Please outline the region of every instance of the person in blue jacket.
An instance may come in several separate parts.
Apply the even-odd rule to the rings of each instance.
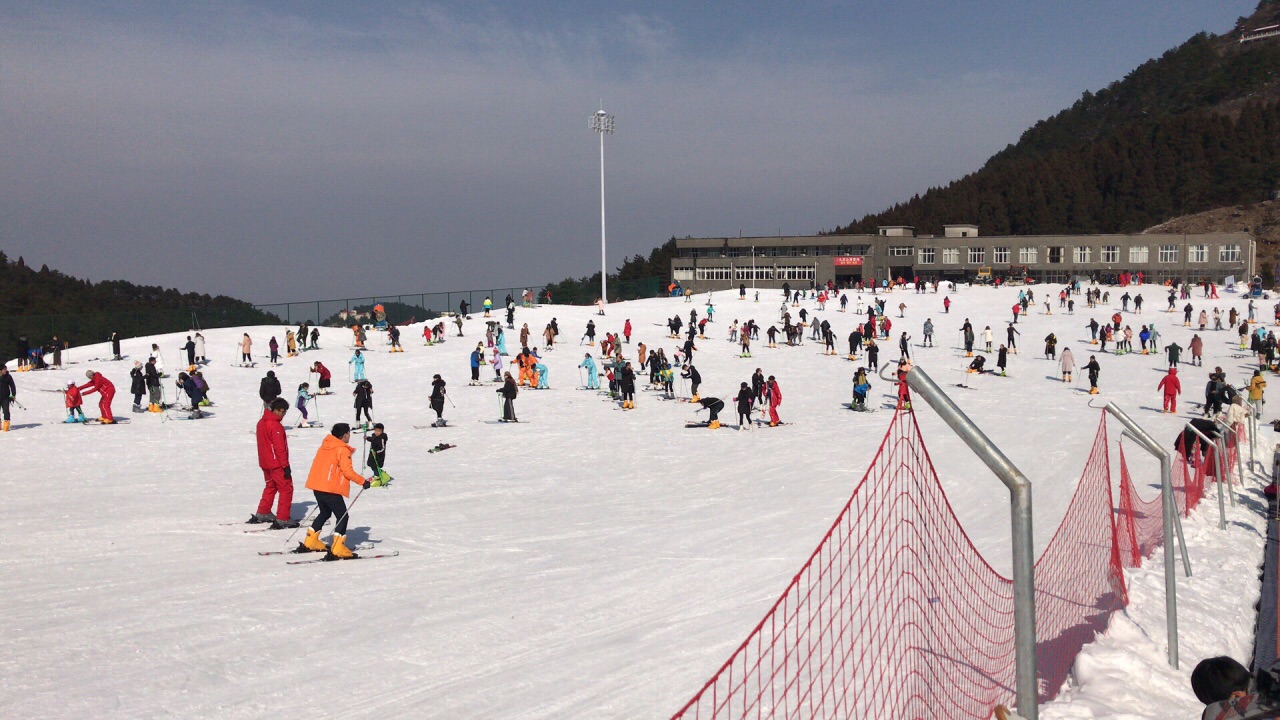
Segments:
[[[354,365],[354,374],[353,381],[358,382],[366,379],[365,372],[365,360],[361,350],[357,349],[354,355],[349,361],[349,365]]]
[[[475,350],[471,353],[470,358],[471,378],[470,385],[479,385],[479,369],[483,359],[483,350],[481,345],[477,344]]]
[[[199,384],[190,376],[187,373],[183,372],[179,374],[176,384],[181,389],[186,392],[190,402],[192,411],[190,419],[199,419],[204,417],[204,413],[200,410],[200,406],[204,399],[204,394]]]
[[[586,368],[586,389],[599,389],[600,387],[598,378],[597,367],[594,360],[588,352],[579,366],[581,368]]]
[[[495,345],[499,354],[506,357],[508,354],[507,348],[505,342],[505,334],[500,324],[496,328],[496,332]]]
[[[550,389],[549,382],[549,371],[546,365],[541,362],[535,363],[535,369],[538,374],[538,389]]]

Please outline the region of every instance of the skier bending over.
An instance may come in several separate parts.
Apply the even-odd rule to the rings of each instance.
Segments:
[[[718,413],[724,409],[724,402],[718,398],[712,397],[708,397],[699,401],[703,409],[707,409],[710,413],[709,417],[708,428],[713,430],[718,429],[722,426],[718,419]]]

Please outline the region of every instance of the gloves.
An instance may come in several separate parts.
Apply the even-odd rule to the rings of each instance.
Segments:
[[[363,489],[369,489],[371,486],[371,481],[367,480],[361,485]]]
[[[291,466],[287,465],[284,469],[284,475],[285,479],[292,480],[292,475]]]

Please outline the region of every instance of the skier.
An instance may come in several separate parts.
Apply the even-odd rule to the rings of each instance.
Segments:
[[[997,367],[999,370],[999,374],[1003,377],[1007,376],[1007,362],[1008,348],[1002,344],[997,353]]]
[[[142,363],[136,360],[133,368],[130,372],[130,391],[134,398],[132,412],[144,412],[140,404],[142,397],[146,392],[146,381]]]
[[[1006,343],[1008,350],[1016,354],[1017,354],[1016,336],[1020,335],[1020,333],[1011,322],[1006,328],[1007,339]]]
[[[477,345],[470,355],[471,380],[469,384],[473,386],[480,384],[479,373],[479,368],[483,361],[483,352],[481,344]]]
[[[1177,395],[1181,393],[1181,385],[1177,373],[1176,367],[1169,367],[1166,377],[1165,375],[1158,384],[1157,389],[1163,391],[1163,412],[1168,413],[1176,413]]]
[[[1260,371],[1255,369],[1248,385],[1249,402],[1253,408],[1254,415],[1258,418],[1262,418],[1262,412],[1265,402],[1263,396],[1264,390],[1267,384]]]
[[[319,377],[318,384],[318,395],[329,394],[329,389],[331,385],[331,373],[321,362],[317,361],[311,366],[311,372],[317,373]]]
[[[867,411],[866,404],[867,395],[871,387],[867,375],[866,368],[860,367],[855,374],[853,380],[853,390],[851,408],[853,410],[863,412]]]
[[[286,330],[286,357],[295,357],[297,354],[297,349],[296,336],[292,330]]]
[[[365,440],[368,444],[368,451],[367,464],[373,471],[374,476],[382,478],[384,474],[387,444],[390,438],[385,432],[385,427],[382,423],[378,423],[373,426],[372,434],[365,436]]]
[[[268,371],[260,383],[259,395],[263,403],[264,408],[269,407],[274,400],[282,395],[282,388],[280,382],[276,377],[274,371]]]
[[[910,338],[904,330],[901,334],[899,341],[900,357],[909,358],[909,344]]]
[[[319,350],[318,342],[319,336],[319,332],[318,328],[313,327],[310,331],[310,350]]]
[[[484,317],[491,317],[492,301],[489,296],[486,296],[483,302]]]
[[[748,383],[742,382],[738,393],[735,397],[736,406],[738,418],[738,427],[739,431],[749,428],[755,395]]]
[[[251,354],[252,346],[252,341],[250,337],[247,333],[244,333],[240,345],[242,359],[241,361],[242,365],[248,365],[253,363]]]
[[[518,394],[516,383],[510,372],[506,372],[504,376],[504,385],[496,391],[503,399],[503,413],[502,422],[518,422],[514,409],[514,401]]]
[[[439,374],[434,374],[432,382],[432,390],[429,400],[430,407],[436,413],[437,417],[431,427],[445,427],[447,423],[442,416],[445,401],[446,391],[446,383]]]
[[[344,423],[336,423],[323,441],[315,456],[305,487],[313,491],[319,511],[297,552],[327,552],[325,560],[340,560],[358,557],[346,547],[345,538],[349,516],[345,499],[349,494],[349,484],[356,484],[365,489],[371,486],[373,478],[364,478],[353,470],[351,458],[355,450],[349,443],[352,429]],[[331,517],[337,518],[331,546],[326,546],[319,536],[319,532]]]
[[[187,342],[181,347],[186,351],[187,359],[187,365],[190,369],[197,365],[196,358],[196,345],[191,336],[187,336]]]
[[[949,314],[949,310],[952,303],[949,296],[944,296],[943,304],[944,310],[944,314]],[[1016,322],[1016,315],[1015,320]]]
[[[259,467],[263,472],[265,485],[257,510],[247,522],[251,524],[272,523],[272,529],[296,528],[300,524],[290,518],[293,489],[287,439],[282,420],[289,407],[287,400],[277,399],[264,412],[256,427],[256,433]],[[276,515],[271,514],[272,501],[276,500]]]
[[[934,325],[930,319],[926,319],[923,328],[923,335],[922,346],[927,347],[933,347],[933,341]],[[851,349],[851,355],[853,354]]]
[[[707,427],[712,430],[719,429],[721,425],[718,419],[718,413],[724,409],[724,402],[718,398],[712,397],[707,397],[699,401],[702,407],[699,411],[706,408],[709,412],[709,418]]]
[[[112,360],[119,360],[123,359],[122,357],[120,343],[120,336],[118,332],[112,332],[109,338],[112,348]]]
[[[697,369],[690,363],[681,374],[682,378],[690,379],[691,396],[689,402],[694,403],[699,401],[699,394],[698,389],[701,382],[701,376]]]
[[[355,423],[359,427],[361,414],[363,412],[365,419],[364,427],[366,428],[372,422],[371,411],[373,404],[372,396],[373,390],[371,383],[366,379],[362,379],[356,383],[356,387],[353,391],[355,415]]]
[[[180,372],[175,385],[187,394],[192,411],[189,419],[195,420],[203,418],[204,414],[199,408],[204,401],[204,397],[200,385],[191,376],[184,372]]]
[[[82,394],[87,395],[96,392],[100,395],[99,405],[100,417],[98,421],[101,424],[112,424],[116,422],[111,411],[111,403],[115,390],[114,385],[101,374],[92,370],[85,371],[90,382],[78,387]],[[7,412],[5,425],[7,429]]]
[[[303,383],[299,385],[296,396],[296,408],[300,411],[301,417],[297,427],[301,428],[310,426],[307,404],[312,398],[309,389],[309,383]]]
[[[596,364],[590,353],[585,353],[583,361],[579,364],[578,368],[585,368],[585,389],[592,390],[599,390],[599,386],[598,373]]]
[[[194,337],[195,352],[196,358],[200,364],[207,363],[207,358],[205,352],[205,338],[201,333],[197,332]]]
[[[1203,366],[1202,354],[1203,350],[1203,340],[1198,334],[1194,334],[1192,339],[1189,344],[1189,348],[1192,356],[1192,364],[1199,366]],[[1247,327],[1247,325],[1242,324],[1242,327]]]
[[[869,366],[874,373],[878,368],[878,355],[879,349],[874,337],[869,337],[865,339],[866,347],[866,358]]]
[[[621,369],[617,375],[617,382],[622,401],[621,409],[635,409],[634,401],[635,385],[635,373],[630,363],[628,361]]]
[[[1095,357],[1091,354],[1089,362],[1083,367],[1087,372],[1088,378],[1090,382],[1090,387],[1089,394],[1094,395],[1099,394],[1099,390],[1097,384],[1100,371],[1100,366]]]
[[[1164,348],[1167,353],[1168,364],[1170,368],[1176,367],[1179,363],[1179,359],[1183,348],[1175,342],[1174,342]]]
[[[156,368],[155,358],[150,358],[143,369],[144,381],[149,397],[149,404],[148,411],[158,413],[163,411],[163,396],[159,371]]]
[[[777,410],[782,401],[782,394],[779,386],[774,376],[770,375],[767,380],[766,391],[769,404],[770,427],[776,427],[781,423]]]
[[[1045,339],[1045,348],[1044,352],[1047,359],[1056,359],[1056,349],[1057,339],[1055,333],[1050,333]]]
[[[629,344],[632,332],[632,325],[630,320],[626,318],[624,325],[623,331],[624,341],[625,344]]]
[[[391,348],[389,352],[396,353],[400,353],[404,352],[403,348],[400,342],[400,338],[401,332],[398,327],[393,325],[388,328],[388,337],[390,342]]]
[[[354,365],[354,369],[353,382],[359,382],[366,379],[365,370],[365,359],[360,349],[356,349],[354,355],[349,361],[349,365]]]
[[[985,345],[985,352],[991,352],[993,349],[993,335],[990,325],[984,327],[983,338]]]
[[[68,415],[64,422],[69,423],[85,422],[86,420],[82,407],[82,401],[80,393],[74,382],[70,381],[64,393],[65,397],[65,404],[67,409]]]
[[[0,363],[0,431],[6,432],[10,431],[11,419],[10,404],[17,400],[16,385],[6,365]]]
[[[583,340],[589,340],[589,346],[595,347],[595,324],[593,320],[589,319],[586,327],[586,331],[582,339],[580,339],[580,346]]]
[[[461,299],[459,307],[460,310],[458,318],[467,317],[469,320],[469,304],[466,299]]]
[[[1073,381],[1073,374],[1075,366],[1074,356],[1070,348],[1064,348],[1059,361],[1060,368],[1063,382],[1069,383]]]

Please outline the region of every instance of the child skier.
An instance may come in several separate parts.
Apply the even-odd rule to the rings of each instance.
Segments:
[[[432,392],[429,399],[430,406],[437,416],[437,418],[433,423],[432,427],[444,427],[446,423],[442,416],[444,406],[446,391],[446,383],[439,374],[434,374],[432,382]]]
[[[373,433],[364,437],[369,447],[367,463],[372,470],[374,475],[380,478],[384,475],[386,449],[389,438],[382,423],[378,423],[373,426]]]
[[[599,390],[599,384],[596,363],[589,353],[584,354],[584,360],[580,363],[579,368],[585,368],[586,372],[585,384],[585,388],[589,390]]]
[[[1089,362],[1083,367],[1087,372],[1090,383],[1090,387],[1089,394],[1094,395],[1099,394],[1099,390],[1097,385],[1100,372],[1100,366],[1095,357],[1091,354]]]
[[[296,397],[296,408],[301,412],[301,418],[297,427],[310,427],[309,414],[308,415],[307,403],[313,398],[309,391],[309,383],[304,383],[299,385]]]
[[[1166,376],[1162,378],[1158,384],[1157,389],[1163,391],[1163,412],[1168,413],[1176,413],[1177,396],[1181,391],[1181,386],[1176,367],[1170,367]]]
[[[70,381],[65,392],[65,403],[68,415],[64,423],[81,423],[86,421],[82,408],[83,403],[81,394],[74,381]]]
[[[130,390],[134,397],[132,412],[143,412],[141,405],[141,400],[146,391],[145,375],[141,361],[135,361],[133,369],[130,371],[131,385]]]

